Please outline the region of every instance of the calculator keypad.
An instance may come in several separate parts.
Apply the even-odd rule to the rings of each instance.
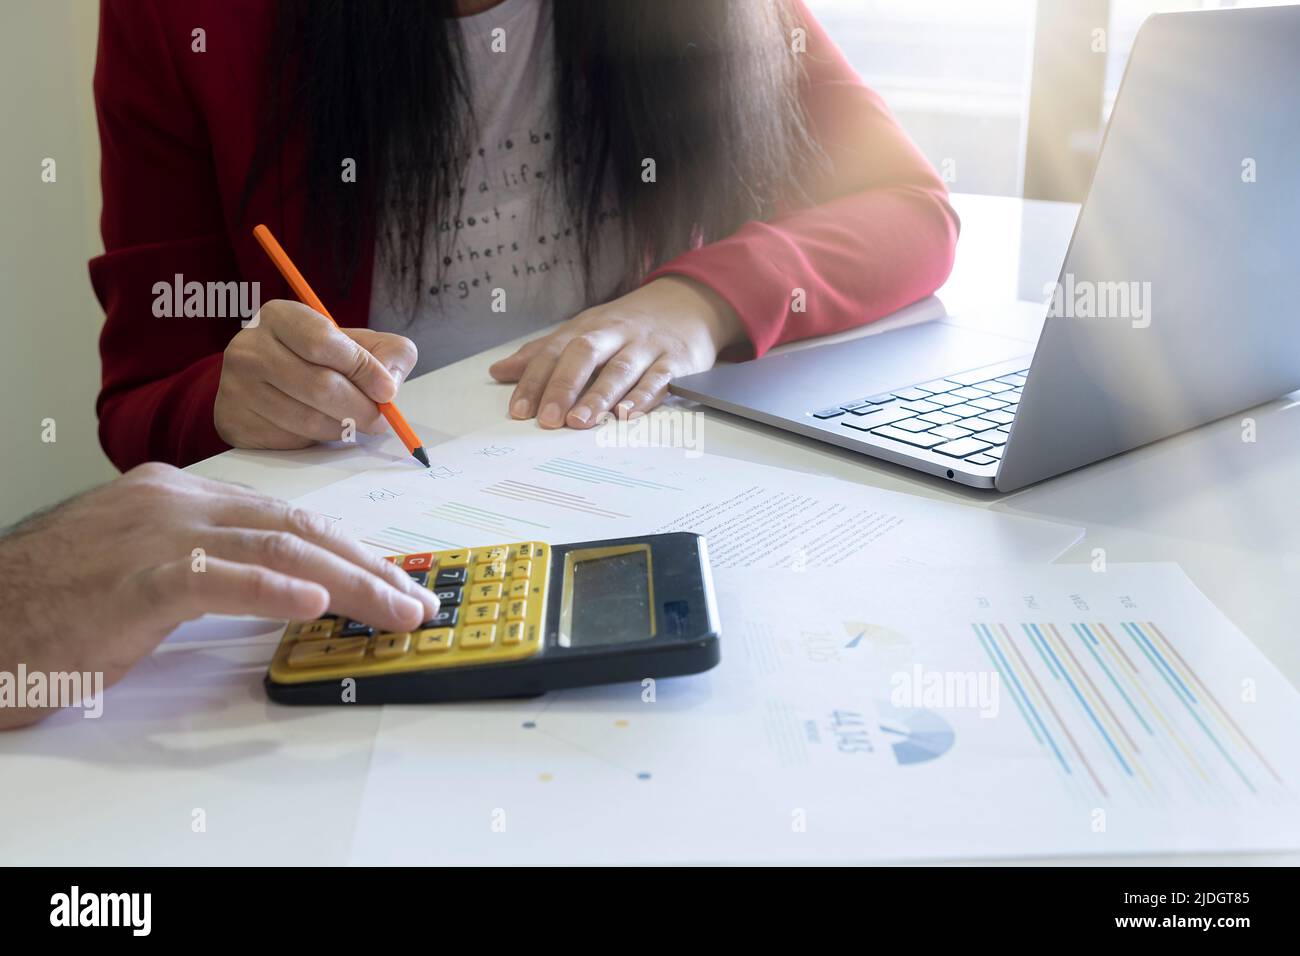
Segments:
[[[477,627],[464,628],[460,629],[460,645],[462,649],[469,649],[489,647],[495,642],[495,625],[482,625]]]
[[[421,630],[415,633],[415,649],[418,654],[431,653],[441,653],[451,649],[454,630],[450,628],[432,628]]]
[[[467,568],[463,567],[451,568],[437,571],[435,579],[435,587],[445,587],[449,586],[462,585],[467,581],[468,577]]]
[[[470,588],[467,600],[472,603],[490,601],[499,601],[502,596],[502,585],[498,583],[481,583]]]
[[[434,591],[440,602],[439,614],[410,633],[382,633],[359,621],[328,615],[317,620],[289,623],[271,666],[271,678],[278,683],[297,683],[347,677],[375,676],[422,670],[517,660],[536,654],[541,647],[549,569],[549,546],[538,541],[395,556],[390,558],[417,583]]]
[[[410,651],[411,645],[411,636],[407,633],[395,633],[383,636],[375,641],[372,648],[372,654],[376,660],[388,660],[402,657]]]
[[[458,606],[461,602],[463,589],[460,587],[435,588],[435,594],[440,604],[440,608],[446,608]]]
[[[288,664],[295,667],[309,667],[330,666],[346,662],[357,662],[364,658],[368,641],[363,638],[340,638],[332,640],[300,642],[291,649],[288,656]]]
[[[424,627],[438,627],[451,626],[456,624],[460,610],[456,607],[449,608],[441,608],[435,617],[423,624]]]
[[[498,617],[500,608],[498,603],[494,601],[467,605],[463,610],[462,623],[470,624],[475,623],[487,623],[495,621]]]

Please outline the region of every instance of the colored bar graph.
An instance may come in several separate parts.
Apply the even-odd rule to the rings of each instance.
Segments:
[[[568,458],[555,458],[534,466],[534,470],[587,483],[641,489],[679,491],[681,488],[649,480],[638,478],[621,471]]]
[[[579,495],[544,486],[513,480],[505,480],[489,486],[484,489],[485,494],[513,500],[538,502],[563,509],[597,517],[610,518],[627,518],[627,514],[599,507],[584,496]]]
[[[369,532],[361,541],[387,555],[416,553],[424,551],[453,549],[459,547],[461,543],[420,534],[407,529],[390,526],[380,530]]]
[[[531,539],[536,536],[536,532],[547,530],[549,526],[541,523],[455,501],[438,504],[423,514],[436,520],[441,528],[451,524],[493,536],[493,541],[505,542]],[[484,543],[480,534],[476,543]]]
[[[1013,627],[997,622],[973,622],[974,636],[1013,702],[1034,744],[1076,786],[1091,785],[1082,791],[1105,799],[1128,795],[1156,804],[1173,799],[1191,799],[1216,805],[1239,802],[1260,795],[1268,782],[1283,783],[1269,762],[1155,622],[1125,621],[1113,626],[1098,622],[1049,623],[1028,621]]]

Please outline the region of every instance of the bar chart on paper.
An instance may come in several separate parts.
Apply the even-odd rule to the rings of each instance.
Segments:
[[[642,515],[667,517],[679,510],[687,476],[666,466],[663,456],[637,462],[615,450],[572,448],[563,456],[529,456],[508,445],[488,442],[470,451],[465,449],[448,464],[435,460],[425,472],[392,469],[367,482],[362,475],[300,500],[300,504],[331,516],[353,537],[383,554],[407,553],[530,539],[560,541],[627,534],[628,523]]]
[[[570,458],[555,458],[533,466],[537,472],[563,477],[589,484],[612,486],[618,488],[679,491],[682,488],[637,477],[626,469],[611,468]]]
[[[357,529],[357,537],[362,542],[386,555],[391,554],[453,549],[475,543],[502,542],[547,538],[548,525],[512,514],[474,506],[453,500],[434,504],[413,515],[403,514],[401,526],[364,527]]]
[[[1249,800],[1276,798],[1282,791],[1282,780],[1270,762],[1177,647],[1175,640],[1155,621],[1118,621],[1110,624],[1097,621],[996,623],[972,623],[973,634],[1021,715],[1026,729],[1077,795],[1100,802],[1128,798],[1153,807],[1186,801],[1212,806],[1235,806]]]
[[[544,540],[555,544],[686,530],[706,537],[713,567],[880,563],[937,566],[1014,556],[1016,560],[1051,560],[1078,538],[1082,530],[1025,517],[942,504],[823,477],[668,446],[622,447],[617,430],[546,432],[528,424],[514,422],[432,447],[428,469],[412,469],[406,456],[356,474],[297,499],[296,504],[331,516],[342,532],[384,554],[446,549],[527,540]]]
[[[923,860],[1020,856],[1287,850],[1300,848],[1300,815],[1293,787],[1300,775],[1294,728],[1300,724],[1300,694],[1175,565],[1113,565],[1102,575],[1081,564],[953,569],[940,576],[913,569],[828,568],[815,575],[787,569],[724,568],[715,575],[725,646],[721,665],[706,675],[659,683],[652,707],[637,684],[558,692],[537,703],[490,703],[430,713],[390,708],[382,717],[376,750],[408,757],[375,762],[357,827],[354,862],[619,861]],[[505,802],[528,810],[512,816],[513,840],[462,822]],[[431,799],[445,812],[397,820],[392,802]],[[791,837],[791,808],[805,809],[811,825]]]
[[[446,550],[458,546],[453,542],[449,542],[443,539],[417,533],[405,528],[389,526],[383,528],[367,531],[360,541],[386,554],[403,554],[416,553],[431,550]]]

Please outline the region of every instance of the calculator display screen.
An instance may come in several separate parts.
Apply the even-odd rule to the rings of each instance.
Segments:
[[[571,567],[571,614],[560,640],[563,645],[577,647],[612,644],[645,640],[653,635],[652,602],[648,548],[637,548],[622,553],[584,558],[578,552]]]

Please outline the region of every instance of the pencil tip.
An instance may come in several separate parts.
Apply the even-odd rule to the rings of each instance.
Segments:
[[[430,462],[426,452],[422,446],[413,449],[412,453],[413,457],[420,462],[423,466],[427,468],[430,466]]]

